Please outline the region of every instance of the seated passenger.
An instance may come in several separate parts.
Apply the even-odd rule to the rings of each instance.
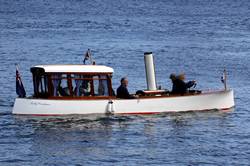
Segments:
[[[80,90],[81,97],[82,95],[85,96],[90,96],[91,94],[91,84],[89,80],[84,80],[82,83]]]
[[[68,87],[64,87],[64,89],[61,84],[61,80],[60,79],[59,85],[57,89],[57,90],[59,94],[59,96],[70,96],[69,88]]]
[[[129,94],[127,87],[128,85],[128,81],[126,77],[123,77],[120,82],[121,82],[121,85],[118,87],[117,92],[117,98],[128,99],[132,99],[136,98],[134,96]]]
[[[195,85],[196,81],[192,80],[194,81],[190,81],[186,83],[184,82],[185,78],[185,74],[181,74],[178,76],[174,75],[176,74],[171,74],[170,77],[171,80],[173,85],[172,84],[172,89],[171,93],[174,94],[183,94],[187,93],[188,88],[190,88]]]

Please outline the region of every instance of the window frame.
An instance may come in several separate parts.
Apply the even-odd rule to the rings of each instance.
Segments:
[[[65,73],[57,73],[55,72],[51,73],[47,72],[46,74],[45,72],[41,74],[34,74],[33,72],[33,77],[34,91],[35,97],[41,98],[58,99],[100,99],[115,98],[115,96],[113,96],[112,87],[112,73],[73,73],[69,72]],[[74,94],[73,83],[74,80],[89,80],[91,85],[91,89],[90,96],[77,96]],[[54,96],[53,79],[66,79],[69,90],[70,95],[68,96]],[[94,94],[95,90],[95,88],[99,88],[98,87],[94,87],[94,80],[107,80],[108,95],[104,95],[98,96]],[[47,84],[46,86],[48,91],[46,95],[41,95],[41,93],[37,93],[35,92],[39,89],[35,89],[37,86],[35,78],[39,77],[40,80],[42,80],[41,78],[46,76],[47,78]],[[83,76],[89,76],[92,78],[78,78],[72,77],[76,75]],[[60,77],[56,77],[52,75],[61,75]],[[96,79],[95,76],[99,76]],[[107,77],[105,78],[101,77],[103,76]],[[67,77],[63,76],[62,75],[67,75],[65,76]]]

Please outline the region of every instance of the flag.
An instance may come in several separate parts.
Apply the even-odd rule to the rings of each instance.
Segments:
[[[86,64],[86,61],[89,60],[90,60],[92,64],[91,52],[90,54],[90,49],[88,49],[84,56],[83,64]]]
[[[26,93],[22,82],[21,79],[18,69],[17,65],[16,67],[16,92],[18,96],[22,98],[26,97]]]

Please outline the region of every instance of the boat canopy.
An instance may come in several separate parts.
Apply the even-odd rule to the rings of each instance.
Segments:
[[[113,96],[112,87],[112,82],[111,84],[112,79],[113,69],[110,67],[99,65],[38,65],[30,68],[33,76],[34,93],[34,97],[42,98],[55,97],[69,97],[73,98],[86,97],[104,97],[108,98],[109,96]]]
[[[31,68],[31,72],[35,71],[40,70],[40,72],[51,73],[108,73],[112,74],[114,72],[113,68],[102,65],[38,65]]]

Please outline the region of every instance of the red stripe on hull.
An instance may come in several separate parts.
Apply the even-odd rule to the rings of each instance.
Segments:
[[[138,115],[136,114],[140,115],[138,114],[145,115],[156,114],[165,113],[163,112],[135,112],[131,113],[118,113],[116,114],[127,115],[125,114],[132,115]]]
[[[114,114],[127,115],[125,114],[130,115],[148,115],[153,114],[168,113],[186,112],[188,112],[201,111],[199,112],[212,110],[214,109],[205,109],[203,110],[195,110],[179,111],[173,111],[157,112],[139,112],[123,113],[116,113]],[[29,116],[59,116],[74,115],[85,115],[83,114],[15,114],[13,115]],[[217,109],[223,111],[227,111],[235,107],[229,107],[231,108],[227,108]],[[90,114],[85,114],[88,115]]]
[[[154,114],[167,113],[171,113],[186,112],[200,112],[213,110],[215,109],[205,109],[203,110],[193,110],[179,111],[172,111],[158,112],[139,112],[125,113],[116,113],[118,114],[127,115],[125,114],[131,115],[142,114],[140,115]],[[227,111],[235,107],[231,107],[229,108],[216,109],[216,110],[223,111]]]

